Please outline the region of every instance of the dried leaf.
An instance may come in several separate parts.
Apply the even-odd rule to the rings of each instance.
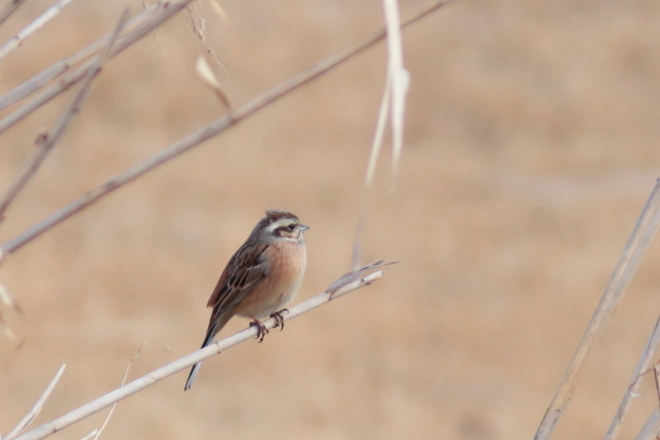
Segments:
[[[231,111],[231,105],[226,95],[222,90],[217,78],[203,56],[199,56],[197,60],[196,66],[196,70],[198,74],[201,78],[207,85],[211,87],[218,97],[229,111]]]

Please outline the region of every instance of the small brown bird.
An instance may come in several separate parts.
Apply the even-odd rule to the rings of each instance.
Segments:
[[[257,336],[261,341],[268,331],[259,320],[268,317],[275,317],[283,325],[281,313],[283,307],[293,298],[299,287],[303,278],[306,266],[306,250],[303,234],[309,227],[301,223],[297,216],[289,212],[278,210],[268,210],[264,218],[259,221],[246,241],[230,259],[209,299],[207,306],[213,309],[206,335],[202,348],[211,344],[215,336],[234,315],[251,318],[259,330]],[[193,366],[183,390],[189,390],[201,365],[201,361]]]

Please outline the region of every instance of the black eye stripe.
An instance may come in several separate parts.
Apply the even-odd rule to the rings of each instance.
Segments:
[[[281,235],[285,233],[291,233],[295,228],[295,224],[291,224],[293,225],[281,226],[275,229],[275,233],[279,235]]]

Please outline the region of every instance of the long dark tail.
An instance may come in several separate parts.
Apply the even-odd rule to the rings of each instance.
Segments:
[[[212,321],[209,326],[206,336],[203,343],[200,348],[204,348],[212,343],[216,334],[223,328],[232,315],[228,314],[224,314],[224,315]],[[192,367],[184,388],[184,392],[191,388],[192,384],[196,377],[199,369],[201,366],[201,361]]]

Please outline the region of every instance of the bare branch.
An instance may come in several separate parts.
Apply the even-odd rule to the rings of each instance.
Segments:
[[[611,278],[577,349],[547,410],[535,435],[535,440],[546,440],[551,436],[557,423],[572,397],[576,380],[582,368],[587,354],[607,326],[618,305],[622,298],[626,288],[640,264],[650,242],[656,233],[660,222],[660,180],[658,180],[640,216],[624,249]]]
[[[658,433],[660,430],[660,410],[656,407],[636,438],[636,440],[656,440]]]
[[[37,96],[17,110],[0,121],[0,133],[4,131],[60,94],[84,78],[87,73],[93,66],[93,61],[89,61],[82,66],[69,76],[59,81],[54,85]],[[139,25],[133,30],[118,40],[109,57],[113,57],[152,31],[164,22],[183,9],[191,0],[180,0],[178,1],[166,1],[159,4],[160,6],[158,10],[144,22]]]
[[[632,399],[639,387],[640,383],[640,376],[648,367],[651,362],[657,346],[660,341],[660,317],[659,317],[635,370],[629,387],[623,397],[621,403],[604,439],[609,440],[615,439],[618,433],[624,417],[630,406]],[[660,388],[658,391],[658,397],[660,400]],[[656,386],[658,385],[657,376],[656,377]]]
[[[0,12],[0,25],[14,13],[18,8],[18,7],[22,5],[25,0],[10,0],[3,8]]]
[[[240,343],[253,338],[257,335],[257,329],[254,325],[243,330],[170,363],[147,374],[57,419],[42,425],[20,436],[15,440],[39,440],[47,437],[123,399],[148,387],[159,381]],[[287,321],[348,293],[370,284],[382,276],[382,271],[377,271],[343,286],[333,293],[324,292],[309,299],[289,309],[289,313],[284,315],[283,319]],[[273,317],[261,322],[269,329],[273,328],[277,322]]]
[[[67,365],[63,364],[58,371],[44,392],[40,397],[32,408],[13,430],[7,435],[4,440],[11,440],[17,436],[20,432],[28,426],[41,410],[45,402],[52,392],[62,375]]]
[[[0,59],[4,58],[9,53],[21,45],[24,40],[52,19],[74,0],[60,0],[52,6],[43,14],[4,44],[0,48]]]
[[[4,218],[4,214],[14,199],[36,173],[39,169],[43,162],[59,140],[62,135],[80,109],[81,104],[89,91],[93,80],[101,70],[109,55],[112,48],[128,17],[129,10],[125,9],[120,18],[105,48],[96,59],[92,67],[87,73],[82,85],[79,91],[70,104],[60,119],[54,126],[50,134],[46,134],[38,137],[37,142],[38,148],[25,168],[10,186],[0,201],[0,223]]]
[[[167,148],[110,179],[106,183],[82,196],[32,227],[23,233],[0,246],[0,251],[7,253],[12,253],[46,231],[122,186],[132,181],[214,136],[224,131],[302,86],[312,81],[382,40],[387,36],[384,29],[356,46],[320,62],[312,68],[295,76],[245,105],[234,112],[211,123],[194,132]],[[403,22],[400,26],[405,27],[428,15],[446,4],[448,0],[435,0],[423,8],[411,18]]]
[[[0,110],[8,107],[24,98],[43,86],[53,79],[70,69],[71,67],[97,52],[107,45],[109,39],[111,38],[112,31],[100,39],[73,55],[59,61],[41,72],[19,86],[0,97]],[[160,7],[160,3],[151,6],[135,16],[128,20],[124,27],[124,31],[129,31],[147,19],[157,11]]]

